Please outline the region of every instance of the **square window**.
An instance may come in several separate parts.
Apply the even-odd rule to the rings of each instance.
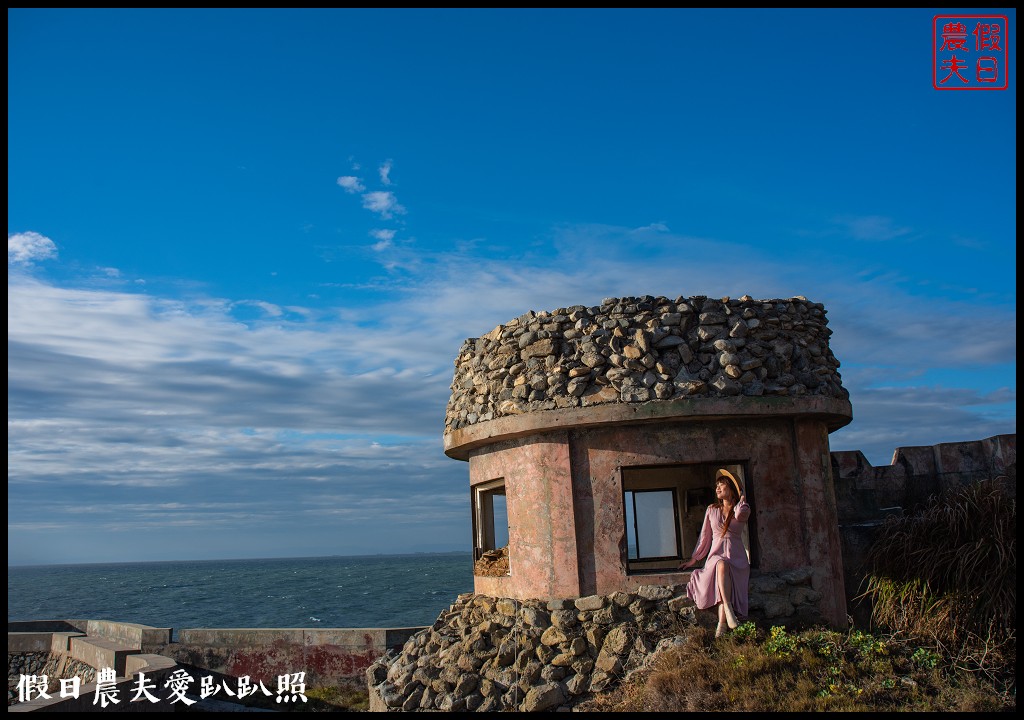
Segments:
[[[676,572],[680,563],[692,555],[697,546],[707,506],[715,502],[715,473],[718,468],[726,468],[744,478],[743,464],[730,461],[713,464],[674,465],[621,468],[622,492],[626,554],[624,559],[628,574]],[[744,540],[750,556],[753,517],[744,532]]]

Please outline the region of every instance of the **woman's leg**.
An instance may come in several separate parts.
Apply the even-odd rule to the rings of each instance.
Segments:
[[[718,624],[716,630],[715,637],[721,637],[725,632],[727,628],[727,622],[724,609],[724,603],[718,603]]]
[[[738,624],[730,604],[731,592],[732,586],[731,577],[728,571],[728,563],[723,560],[718,563],[716,570],[716,577],[719,593],[722,601],[721,605],[721,609],[730,628],[736,628]]]

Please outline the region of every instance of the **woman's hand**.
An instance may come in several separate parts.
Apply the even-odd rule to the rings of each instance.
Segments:
[[[692,558],[679,565],[679,570],[684,570],[689,568],[696,564],[696,561]]]
[[[742,504],[747,503],[747,501],[745,493],[744,493],[740,495],[739,499],[738,504]]]

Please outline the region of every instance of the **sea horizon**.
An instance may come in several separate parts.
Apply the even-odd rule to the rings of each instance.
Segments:
[[[305,628],[350,627],[416,627],[430,625],[461,593],[473,591],[472,552],[453,551],[296,558],[253,558],[8,566],[8,621],[67,619],[99,619],[171,628],[282,627]]]
[[[283,560],[313,560],[325,558],[354,558],[398,557],[432,555],[472,555],[472,550],[452,550],[448,551],[416,551],[385,553],[340,554],[297,556],[230,557],[195,559],[186,558],[153,560],[115,560],[92,562],[60,562],[38,563],[8,563],[8,569],[21,568],[123,565],[169,563],[233,562],[238,561]]]

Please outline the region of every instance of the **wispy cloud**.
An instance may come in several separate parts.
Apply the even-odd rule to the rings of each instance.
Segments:
[[[1015,309],[923,300],[875,277],[857,277],[842,263],[795,260],[734,243],[670,233],[594,225],[559,228],[547,238],[542,252],[528,247],[494,258],[481,246],[454,244],[444,252],[392,244],[380,263],[398,263],[405,272],[388,281],[381,301],[356,309],[283,307],[268,301],[203,298],[187,301],[140,293],[58,287],[23,275],[9,275],[8,421],[10,513],[27,527],[46,526],[52,516],[69,517],[73,506],[104,503],[112,486],[166,506],[158,516],[133,519],[141,527],[172,525],[202,527],[205,512],[220,553],[247,553],[233,538],[243,525],[298,536],[310,543],[330,542],[337,528],[311,519],[337,517],[359,527],[370,552],[416,540],[389,529],[407,525],[383,520],[410,514],[390,500],[418,494],[418,516],[446,513],[456,548],[469,516],[452,498],[464,498],[465,466],[443,455],[441,440],[454,356],[465,337],[478,337],[526,311],[599,304],[604,297],[642,294],[777,297],[804,295],[826,306],[855,421],[832,437],[835,449],[862,449],[875,464],[887,462],[896,446],[976,439],[1015,430],[1015,388],[984,392],[923,381],[937,367],[964,374],[1015,361]],[[392,229],[371,233],[380,243],[393,241]],[[242,306],[261,311],[243,323],[238,318]],[[222,516],[196,505],[226,503]],[[323,515],[323,510],[359,508],[359,512]],[[99,538],[81,544],[103,550]],[[326,497],[346,497],[344,506]]]
[[[375,191],[366,193],[362,197],[364,208],[378,214],[384,219],[390,219],[396,214],[405,214],[406,210],[403,206],[399,204],[395,195],[390,191]]]
[[[394,192],[387,190],[373,190],[366,192],[367,188],[359,177],[351,176],[343,176],[338,178],[337,183],[350,194],[361,193],[362,207],[386,220],[392,219],[396,215],[402,215],[406,213],[406,208],[400,204]],[[386,187],[393,185],[390,175],[393,165],[393,161],[389,159],[382,162],[378,168],[378,174],[382,185]],[[389,237],[386,242],[391,242]]]
[[[8,265],[27,266],[42,260],[57,258],[57,248],[55,243],[49,238],[39,233],[31,232],[8,234]]]
[[[365,190],[365,186],[359,178],[354,176],[342,176],[337,178],[337,184],[343,188],[348,193],[353,194],[361,192]]]
[[[370,235],[379,241],[372,245],[373,250],[380,252],[392,246],[392,242],[395,235],[396,231],[392,229],[375,229],[370,232]]]
[[[889,464],[897,447],[915,446],[983,439],[996,435],[1016,432],[1015,423],[1009,416],[1011,407],[1016,401],[1015,389],[1005,388],[990,392],[930,385],[899,387],[885,384],[883,379],[879,384],[863,383],[854,375],[844,378],[844,383],[850,391],[854,408],[854,422],[830,436],[832,450],[861,450],[874,465]]]
[[[846,216],[834,218],[834,223],[842,228],[847,235],[857,240],[866,241],[888,241],[901,238],[906,239],[914,233],[911,228],[898,225],[892,218],[874,215],[866,216]]]

